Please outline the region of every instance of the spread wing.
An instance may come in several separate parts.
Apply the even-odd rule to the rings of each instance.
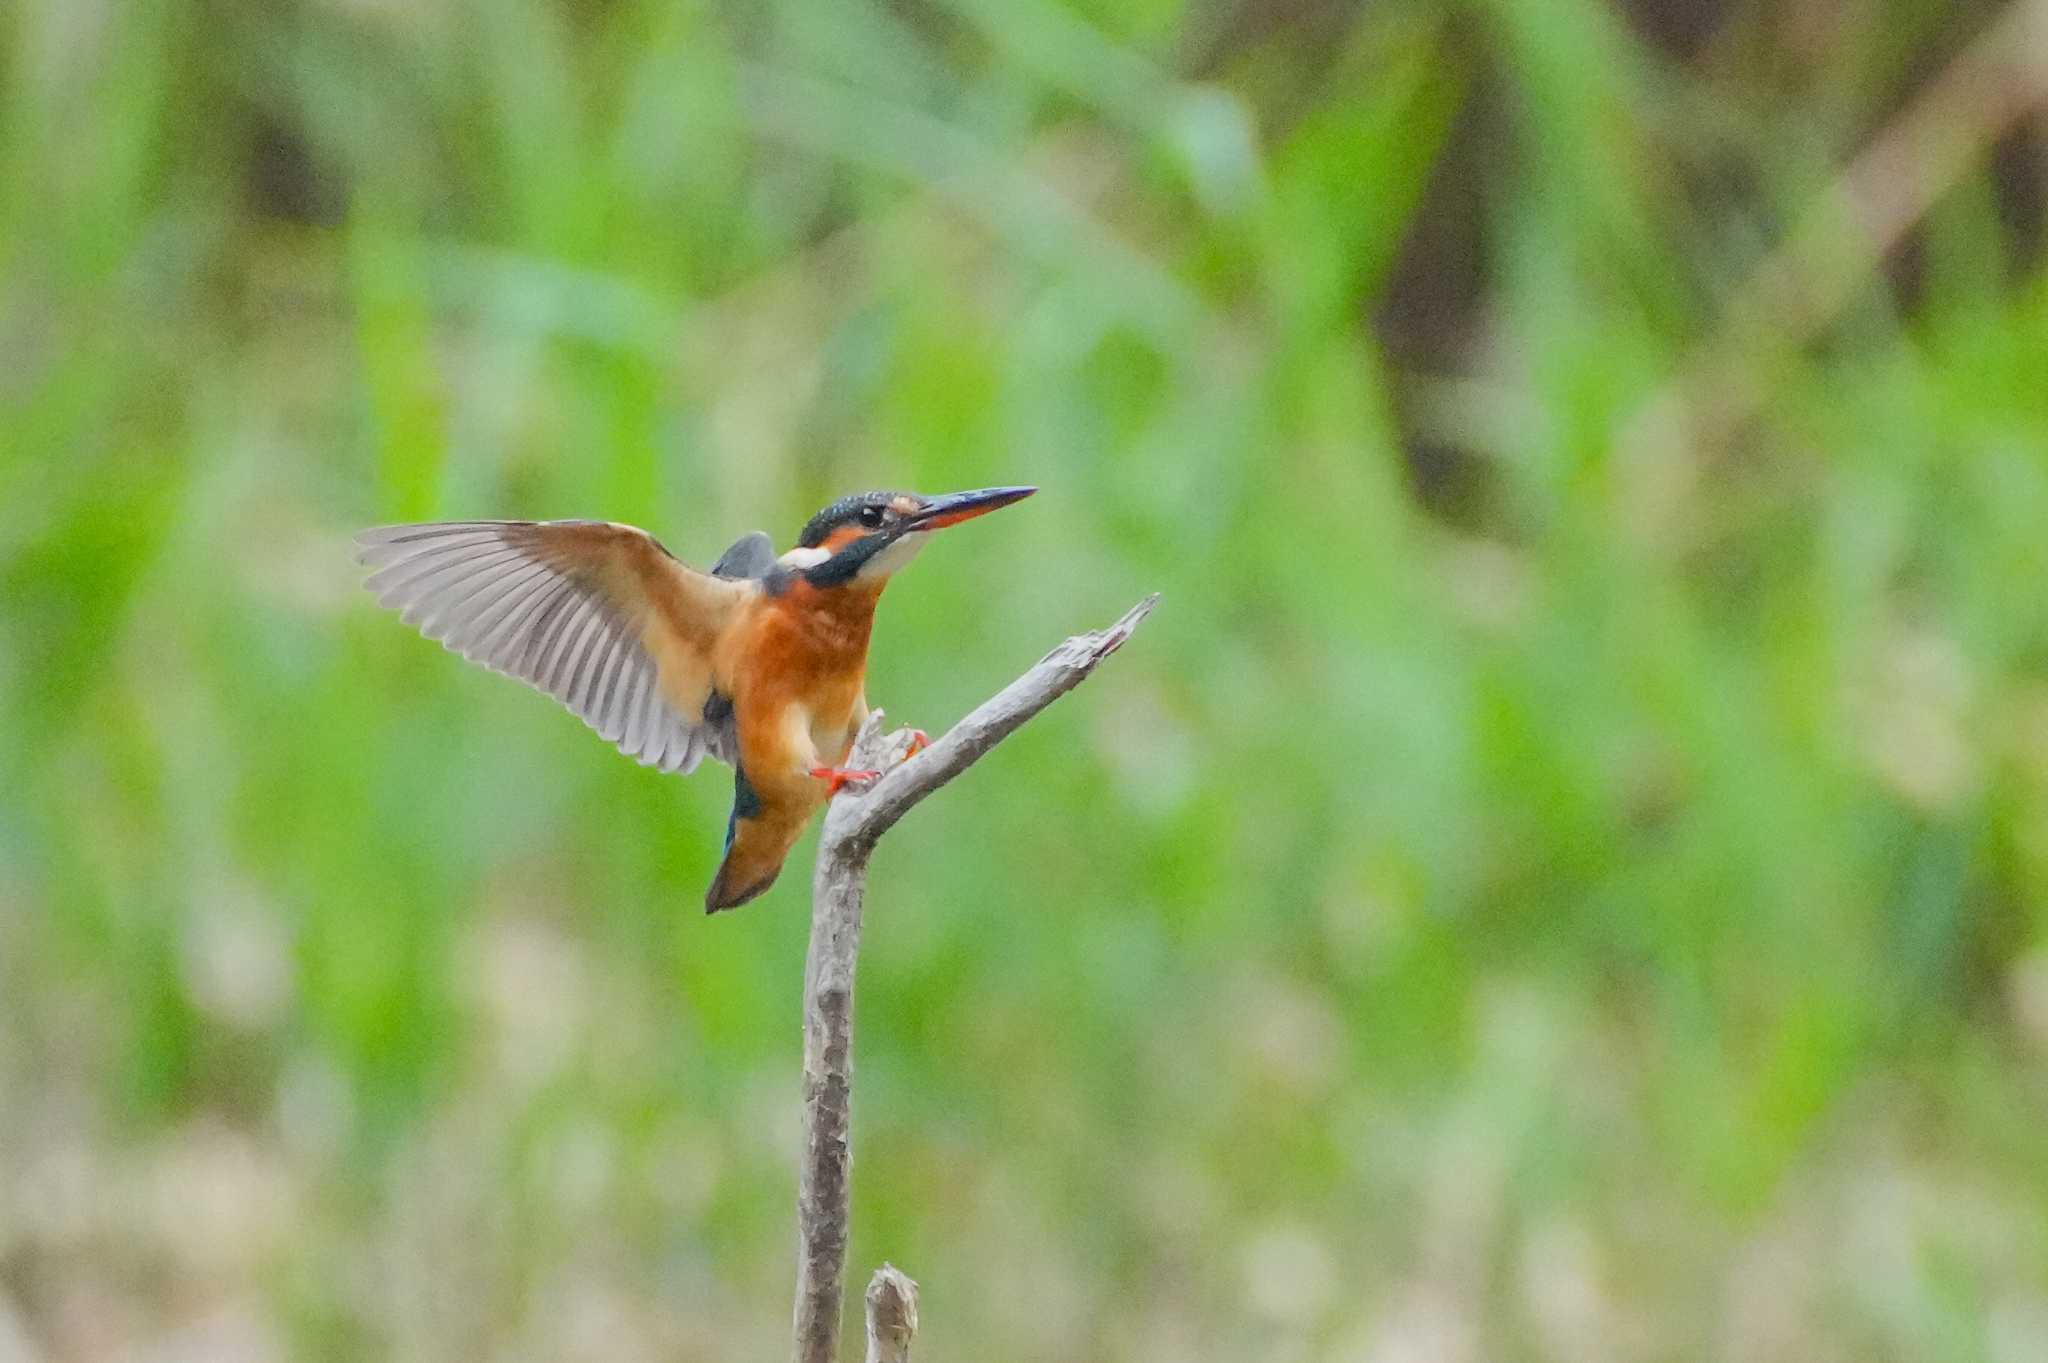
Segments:
[[[370,591],[428,637],[485,666],[524,681],[554,697],[625,754],[665,772],[690,772],[707,752],[731,761],[725,713],[704,714],[714,693],[711,660],[714,643],[742,603],[758,592],[757,584],[703,575],[674,559],[652,537],[633,527],[601,521],[472,521],[386,526],[356,536]]]

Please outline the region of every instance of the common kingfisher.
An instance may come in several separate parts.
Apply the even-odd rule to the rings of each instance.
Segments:
[[[450,650],[550,694],[629,757],[665,772],[690,773],[707,753],[734,766],[735,788],[722,863],[705,896],[708,913],[743,905],[769,889],[810,816],[845,786],[880,774],[844,768],[854,738],[869,712],[863,688],[872,623],[880,592],[937,531],[1022,500],[1037,489],[1019,485],[937,496],[878,491],[849,495],[822,509],[803,527],[795,547],[778,557],[767,534],[756,531],[737,540],[707,572],[688,567],[640,528],[604,521],[468,521],[393,525],[363,531],[355,538],[378,601]]]

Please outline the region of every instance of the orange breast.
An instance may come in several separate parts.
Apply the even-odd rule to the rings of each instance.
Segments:
[[[734,652],[721,672],[732,679],[743,761],[750,777],[764,794],[802,774],[802,781],[818,784],[802,772],[807,756],[794,750],[787,721],[790,706],[799,704],[807,715],[818,762],[837,764],[843,760],[863,691],[868,646],[878,591],[849,586],[820,590],[800,580],[778,596],[765,598],[729,640]]]

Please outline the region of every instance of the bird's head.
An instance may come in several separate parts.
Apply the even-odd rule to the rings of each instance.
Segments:
[[[937,496],[881,491],[858,493],[839,499],[813,516],[801,532],[797,546],[781,557],[781,564],[802,574],[813,586],[830,587],[862,582],[878,586],[909,561],[935,532],[1014,503],[1037,491],[1033,486],[994,488]]]

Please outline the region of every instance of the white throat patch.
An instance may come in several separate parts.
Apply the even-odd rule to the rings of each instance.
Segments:
[[[871,581],[888,577],[910,562],[930,537],[930,531],[914,530],[902,535],[861,565],[855,576],[860,580]]]

